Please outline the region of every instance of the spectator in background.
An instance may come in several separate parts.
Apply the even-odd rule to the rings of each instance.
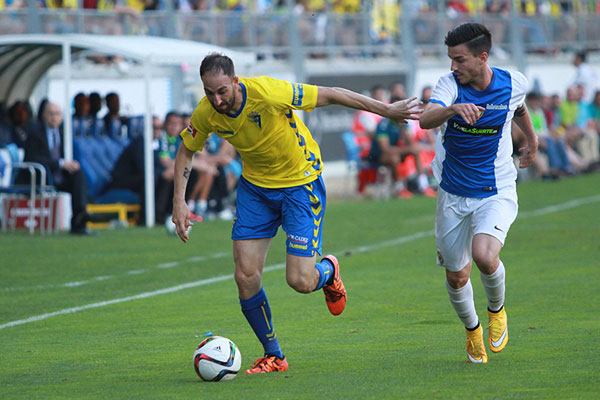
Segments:
[[[108,190],[123,189],[129,190],[137,194],[140,199],[140,204],[142,208],[141,217],[138,221],[138,225],[145,225],[145,179],[144,156],[144,138],[142,134],[133,139],[129,145],[125,148],[117,160],[111,172],[111,181],[104,190],[105,194]],[[159,139],[162,132],[162,124],[159,118],[155,116],[153,118],[153,139],[152,143],[153,151],[154,178],[155,192],[155,199],[168,197],[169,193],[169,185],[173,180],[173,176],[172,171],[167,171],[161,163],[159,159]],[[155,220],[159,223],[163,223],[167,216],[164,209],[155,208]]]
[[[433,93],[433,90],[431,86],[424,86],[421,93],[421,102],[423,102],[423,104],[428,104]]]
[[[80,92],[75,95],[74,100],[74,107],[73,122],[72,126],[74,136],[88,136],[92,133],[91,131],[93,122],[89,115],[90,107],[90,102],[88,97],[84,92]]]
[[[573,60],[573,64],[576,68],[575,77],[573,81],[573,86],[582,86],[584,90],[582,99],[585,103],[589,103],[593,101],[594,95],[596,90],[597,80],[598,78],[596,73],[592,67],[586,62],[587,56],[586,52],[576,52]]]
[[[28,135],[25,145],[25,161],[41,163],[46,169],[49,181],[60,191],[70,192],[71,196],[72,215],[71,224],[71,234],[82,235],[89,235],[94,234],[86,229],[86,224],[89,219],[86,209],[87,201],[87,185],[85,175],[78,162],[74,160],[65,160],[63,154],[63,139],[62,130],[63,114],[61,109],[57,104],[49,102],[44,108],[42,118],[42,123]],[[19,182],[23,182],[24,177],[22,175]]]
[[[555,179],[568,173],[570,167],[566,152],[565,143],[556,135],[556,131],[549,128],[542,105],[542,96],[536,92],[529,92],[526,97],[526,103],[531,118],[534,131],[538,137],[538,145],[539,149],[547,158],[547,166],[545,160],[541,157],[536,157],[534,164],[538,173],[540,173],[543,179]]]
[[[171,199],[173,191],[173,183],[174,161],[179,145],[182,140],[179,134],[183,128],[182,118],[177,112],[171,111],[165,117],[163,127],[163,131],[159,137],[159,147],[158,152],[159,161],[162,166],[165,176],[169,182],[169,190],[159,193],[156,199],[156,203],[157,213],[165,215],[165,219],[158,220],[160,223],[164,223],[167,216],[171,214]]]
[[[90,105],[89,114],[92,119],[94,119],[98,118],[98,112],[101,110],[102,106],[102,98],[98,92],[92,92],[89,96],[89,101]]]
[[[35,124],[32,120],[32,115],[30,106],[28,102],[20,100],[17,100],[10,108],[8,112],[9,122],[11,133],[11,142],[16,144],[20,148],[24,148],[27,138],[35,129]]]
[[[12,143],[12,139],[11,130],[7,119],[8,119],[6,111],[3,102],[0,102],[0,148],[5,147],[8,143]]]
[[[404,84],[396,81],[391,84],[390,83],[389,89],[390,95],[389,93],[390,99],[390,101],[393,102],[391,99],[396,99],[395,101],[399,101],[397,99],[398,99],[402,100],[407,98]]]
[[[597,134],[600,136],[600,90],[598,90],[595,94],[593,102],[589,104],[589,110],[590,116],[594,121],[595,126]]]
[[[578,104],[577,115],[577,126],[580,130],[572,140],[573,140],[572,146],[574,149],[582,159],[585,165],[585,169],[587,172],[588,167],[600,160],[598,135],[596,130],[595,121],[591,114],[590,102],[586,102],[584,99],[585,88],[579,84],[577,87]]]
[[[561,100],[559,94],[554,94],[543,98],[543,107],[546,119],[549,129],[556,131],[558,131],[560,124],[560,110]]]
[[[559,121],[560,125],[557,132],[565,141],[567,154],[569,162],[574,169],[572,172],[581,172],[585,170],[593,160],[583,156],[587,155],[586,143],[589,141],[589,132],[582,128],[585,117],[582,115],[587,111],[581,105],[582,90],[576,86],[572,86],[567,89],[567,94],[566,99],[562,101],[559,111]],[[585,154],[580,153],[583,149]],[[579,152],[575,149],[579,148]]]
[[[217,135],[213,134],[207,139],[203,151],[198,153],[194,157],[194,163],[203,162],[206,166],[201,170],[197,170],[198,178],[194,186],[187,206],[197,215],[217,215],[220,219],[227,220],[233,219],[233,214],[230,208],[226,207],[225,200],[228,195],[235,186],[239,177],[236,173],[231,173],[231,169],[238,169],[241,176],[241,165],[236,159],[236,152],[234,146]]]
[[[120,115],[120,101],[119,96],[116,92],[112,92],[107,94],[105,98],[106,105],[108,109],[107,114],[103,117],[105,131],[108,136],[113,137],[117,137],[122,136],[122,127],[127,124],[128,118]]]
[[[12,143],[11,138],[11,133],[9,125],[5,123],[1,118],[0,120],[0,148],[4,148],[7,144]]]
[[[363,110],[359,110],[354,113],[352,130],[355,136],[356,142],[360,149],[360,156],[363,160],[368,158],[371,149],[371,145],[375,132],[378,123],[381,121],[382,117],[376,114]],[[383,86],[379,85],[376,85],[371,88],[370,93],[372,98],[382,102],[387,102],[386,92]]]
[[[387,119],[382,119],[377,126],[372,142],[369,160],[374,166],[378,167],[382,165],[386,167],[391,173],[393,187],[392,190],[395,195],[401,198],[410,198],[414,195],[408,190],[406,181],[409,176],[402,176],[399,172],[400,164],[406,160],[409,155],[414,157],[417,174],[417,188],[418,192],[429,197],[435,197],[436,193],[429,185],[429,181],[420,158],[421,147],[415,142],[406,125]],[[403,99],[392,97],[391,102],[394,103]]]
[[[183,119],[181,115],[175,111],[171,111],[166,116],[164,122],[164,132],[160,135],[159,142],[159,161],[164,169],[163,173],[165,177],[169,182],[169,190],[160,192],[156,200],[156,207],[167,216],[171,214],[172,204],[174,164],[177,151],[182,141],[180,134],[183,129]],[[190,198],[195,184],[199,177],[206,172],[213,174],[217,173],[215,166],[211,165],[202,157],[194,157],[192,164],[192,171],[190,177],[190,184],[187,188],[186,195],[186,201]]]

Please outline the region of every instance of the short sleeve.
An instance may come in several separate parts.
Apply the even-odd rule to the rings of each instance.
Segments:
[[[511,76],[513,92],[512,94],[510,108],[512,109],[516,109],[523,105],[528,89],[528,81],[526,77],[521,73],[517,71],[511,71]]]
[[[453,74],[449,73],[441,77],[438,81],[435,88],[430,101],[436,103],[440,104],[445,107],[452,105],[456,101],[458,92],[457,87],[456,81]]]
[[[273,107],[282,110],[286,110],[291,109],[309,111],[313,110],[316,106],[318,86],[302,83],[295,83],[268,77],[256,78],[257,85],[257,89],[262,92],[263,98]]]

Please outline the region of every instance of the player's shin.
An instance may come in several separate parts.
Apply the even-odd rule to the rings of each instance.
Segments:
[[[477,327],[479,321],[476,312],[473,299],[473,291],[470,279],[466,282],[466,285],[458,289],[452,288],[446,280],[446,287],[449,295],[450,301],[456,312],[466,328],[471,329]]]
[[[493,274],[487,275],[481,272],[481,280],[483,284],[488,301],[488,308],[490,311],[495,312],[501,309],[504,303],[505,295],[505,269],[502,261],[500,261],[497,269]]]
[[[241,308],[244,315],[264,348],[264,353],[268,355],[275,355],[284,358],[271,320],[271,311],[265,291],[262,287],[260,291],[249,299],[240,299]]]

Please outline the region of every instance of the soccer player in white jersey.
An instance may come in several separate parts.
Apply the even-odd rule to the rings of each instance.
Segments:
[[[527,144],[521,149],[520,168],[525,168],[532,164],[537,151],[537,141],[524,100],[527,90],[527,80],[521,73],[490,67],[487,62],[492,43],[491,34],[485,26],[477,23],[465,23],[448,32],[445,41],[451,61],[451,72],[440,78],[420,120],[421,127],[427,129],[442,126],[436,145],[436,155],[431,167],[440,186],[437,197],[435,232],[437,249],[437,263],[446,268],[446,286],[452,305],[466,328],[468,362],[487,363],[487,358],[482,329],[475,309],[470,275],[473,260],[478,267],[487,298],[489,335],[488,344],[492,352],[500,352],[508,342],[507,314],[504,307],[505,291],[505,269],[499,255],[509,229],[517,215],[516,170],[512,161],[511,121],[515,122],[525,135]]]
[[[336,257],[329,255],[317,262],[317,254],[321,254],[321,248],[326,195],[321,174],[323,167],[319,147],[306,126],[295,114],[294,110],[310,111],[314,108],[334,104],[369,111],[400,122],[417,118],[423,108],[413,98],[392,104],[387,104],[342,88],[331,88],[291,82],[264,77],[240,78],[235,75],[233,63],[227,56],[212,54],[204,58],[200,68],[200,74],[206,95],[200,102],[193,114],[189,126],[180,133],[183,139],[176,156],[173,207],[173,219],[178,235],[184,242],[188,241],[187,229],[190,225],[190,215],[184,196],[194,152],[200,150],[211,133],[222,137],[235,147],[243,160],[243,172],[237,187],[236,216],[232,232],[235,272],[242,311],[264,349],[264,354],[245,372],[251,374],[288,370],[288,363],[282,352],[273,324],[270,307],[262,282],[264,264],[271,241],[280,225],[287,235],[286,281],[293,289],[306,294],[323,288],[329,311],[334,315],[342,314],[346,303],[346,291],[342,282]]]

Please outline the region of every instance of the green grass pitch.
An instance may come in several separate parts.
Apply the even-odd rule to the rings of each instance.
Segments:
[[[240,347],[246,369],[263,351],[241,313],[233,273],[229,222],[206,222],[193,228],[188,245],[166,234],[164,228],[103,231],[98,237],[40,236],[30,237],[24,233],[0,233],[0,399],[334,399],[597,398],[600,388],[600,319],[598,315],[600,280],[600,173],[548,183],[538,182],[519,184],[520,212],[501,255],[507,270],[507,307],[510,341],[504,352],[489,355],[488,365],[474,365],[466,363],[464,329],[446,297],[443,269],[435,265],[435,246],[433,234],[435,201],[424,197],[407,200],[330,202],[326,215],[323,250],[338,255],[348,295],[346,311],[335,318],[327,312],[322,292],[300,295],[286,285],[283,264],[285,252],[281,231],[270,249],[263,281],[272,308],[274,325],[291,368],[286,372],[255,376],[240,375],[228,383],[204,383],[195,375],[191,358],[194,350],[207,331],[230,338]],[[487,325],[485,295],[477,272],[472,275],[477,309],[483,323]]]

